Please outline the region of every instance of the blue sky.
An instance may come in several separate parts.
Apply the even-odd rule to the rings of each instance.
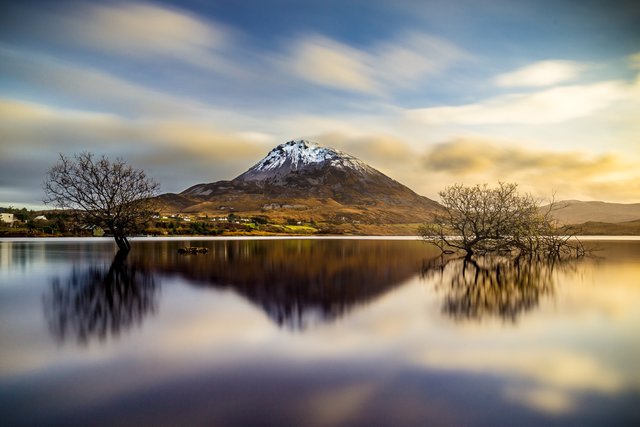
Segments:
[[[233,178],[263,157],[273,146],[291,139],[305,138],[349,152],[428,197],[437,198],[437,191],[450,184],[513,181],[539,196],[593,200],[640,202],[640,7],[638,2],[574,1],[196,1],[175,2],[2,2],[0,22],[0,205],[40,205],[42,177],[59,152],[68,154],[85,150],[121,157],[159,179],[164,191],[179,192],[193,184]]]

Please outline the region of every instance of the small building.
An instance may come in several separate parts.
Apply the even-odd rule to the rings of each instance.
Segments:
[[[42,221],[47,221],[47,220],[46,216],[42,215],[39,215],[35,217],[34,220],[37,221],[41,220]]]
[[[9,225],[13,225],[14,221],[15,221],[14,216],[14,214],[10,213],[0,213],[0,221],[4,223],[8,223]]]

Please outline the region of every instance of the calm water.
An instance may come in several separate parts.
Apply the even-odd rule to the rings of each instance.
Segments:
[[[287,425],[291,426],[392,425],[510,426],[517,425],[640,425],[640,241],[598,241],[597,257],[552,268],[539,265],[441,263],[435,252],[418,240],[270,240],[136,241],[132,253],[122,263],[114,259],[114,243],[100,240],[0,241],[0,418],[3,425],[215,425]],[[177,255],[178,246],[208,246],[208,255]]]

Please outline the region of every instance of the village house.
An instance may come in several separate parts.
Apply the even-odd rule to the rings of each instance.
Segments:
[[[13,225],[14,219],[14,214],[10,213],[0,213],[0,222],[7,223],[11,225]]]

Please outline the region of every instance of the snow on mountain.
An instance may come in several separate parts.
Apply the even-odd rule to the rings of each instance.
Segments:
[[[288,141],[272,149],[265,157],[244,173],[229,181],[220,181],[195,185],[176,195],[167,196],[166,200],[192,212],[241,212],[264,215],[277,210],[277,217],[285,213],[291,218],[307,218],[335,223],[390,224],[404,224],[421,222],[439,208],[438,203],[417,194],[412,190],[349,154],[304,140]],[[187,208],[182,207],[190,201],[192,205]]]
[[[276,147],[269,152],[267,156],[246,172],[236,178],[236,180],[247,181],[259,181],[281,177],[296,171],[316,169],[326,166],[330,166],[343,169],[349,169],[361,173],[368,173],[373,170],[369,165],[350,155],[335,149],[321,146],[316,143],[304,140],[288,141]]]

